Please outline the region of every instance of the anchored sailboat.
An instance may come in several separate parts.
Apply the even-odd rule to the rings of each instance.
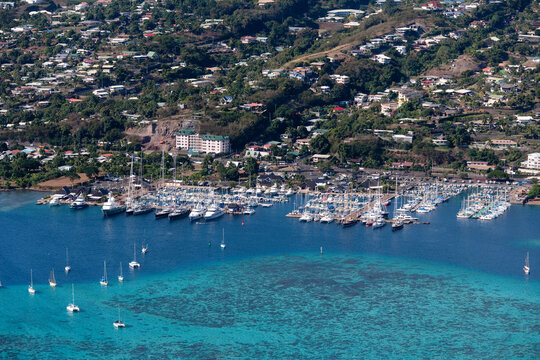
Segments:
[[[31,270],[31,279],[30,284],[28,288],[28,292],[33,295],[36,292],[33,286],[33,279],[32,268]]]
[[[120,309],[118,305],[118,320],[114,321],[113,326],[116,328],[124,328],[125,326],[125,324],[121,321],[120,314]]]
[[[49,281],[49,285],[52,287],[56,287],[57,285],[55,278],[54,272],[54,268],[53,268],[50,274]]]
[[[107,286],[108,284],[107,276],[106,265],[106,261],[104,261],[104,273],[100,281],[100,284],[103,286]]]
[[[66,275],[71,269],[71,265],[70,267],[69,263],[68,248],[66,248],[66,264],[65,269]]]
[[[123,282],[124,278],[122,268],[122,264],[120,261],[120,275],[118,275],[118,280],[119,282]]]
[[[136,260],[136,246],[134,242],[134,259],[129,263],[129,267],[132,269],[139,268],[140,266],[140,265]]]
[[[525,263],[525,264],[523,268],[525,274],[528,275],[530,271],[529,260],[529,253],[528,251],[526,256]]]
[[[72,282],[72,301],[71,303],[66,306],[68,307],[66,307],[69,312],[79,312],[80,310],[78,306],[76,304],[75,306],[74,297],[74,285]]]
[[[220,245],[223,250],[226,246],[224,236],[224,229],[222,229],[222,241]]]

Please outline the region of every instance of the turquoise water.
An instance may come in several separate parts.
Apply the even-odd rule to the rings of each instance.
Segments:
[[[32,205],[39,195],[23,193],[0,194],[0,278],[5,286],[0,292],[0,358],[181,358],[185,359],[290,358],[365,358],[540,359],[540,278],[534,269],[540,269],[539,230],[533,224],[540,219],[540,208],[512,207],[505,215],[489,223],[456,221],[455,215],[460,199],[453,200],[422,218],[431,225],[413,225],[393,234],[388,226],[377,231],[360,226],[343,229],[334,224],[304,224],[283,217],[293,204],[277,205],[245,218],[227,217],[202,225],[183,221],[154,220],[153,216],[103,218],[96,207],[74,212],[66,207],[51,208]],[[75,283],[75,302],[82,308],[79,314],[69,314],[64,307],[71,301],[71,282]],[[127,267],[136,242],[141,270],[130,272]],[[525,278],[522,271],[524,252],[531,251],[531,277]],[[65,247],[69,245],[72,271],[67,277],[63,272]],[[53,289],[46,283],[49,271],[54,265],[60,287]],[[107,259],[110,286],[102,289],[98,282]],[[37,295],[28,295],[29,269],[33,270]],[[127,328],[116,330],[111,324],[118,317],[118,306]],[[116,282],[120,260],[124,263],[125,283]],[[150,252],[142,257],[139,244],[149,242]],[[218,247],[224,229],[228,248]]]

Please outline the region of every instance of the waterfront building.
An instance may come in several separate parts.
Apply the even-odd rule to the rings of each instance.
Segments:
[[[190,129],[178,131],[176,135],[176,148],[181,149],[195,151],[201,153],[226,153],[230,152],[230,140],[228,136],[208,135],[201,135]]]

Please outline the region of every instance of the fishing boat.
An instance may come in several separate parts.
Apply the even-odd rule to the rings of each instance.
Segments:
[[[523,268],[525,274],[528,275],[529,275],[530,270],[529,261],[529,253],[528,251],[525,259],[525,264]]]
[[[100,281],[100,284],[103,286],[107,286],[108,284],[107,274],[106,267],[106,261],[104,261],[104,273]]]
[[[222,241],[220,245],[221,248],[224,249],[225,249],[226,246],[224,236],[224,229],[222,229]]]
[[[70,208],[73,209],[77,210],[79,209],[83,209],[87,207],[88,207],[88,205],[85,201],[83,194],[82,193],[70,204]]]
[[[104,216],[110,216],[118,214],[123,212],[126,211],[126,207],[120,205],[115,201],[114,197],[111,192],[109,192],[107,201],[103,204],[102,209]]]
[[[68,307],[66,307],[69,312],[79,312],[80,310],[78,306],[76,304],[75,306],[74,297],[74,285],[72,282],[72,301],[71,303],[66,306]]]
[[[118,320],[117,320],[113,322],[113,326],[118,329],[119,328],[124,328],[125,326],[125,324],[121,321],[120,314],[120,309],[118,305]]]
[[[136,246],[134,243],[134,259],[129,263],[129,267],[132,269],[135,269],[140,267],[140,265],[136,260]]]
[[[49,281],[49,285],[52,287],[56,287],[57,285],[55,278],[54,269],[55,268],[53,268],[50,274]]]
[[[66,264],[65,269],[66,275],[71,269],[71,265],[70,267],[69,263],[68,248],[66,248]]]
[[[33,286],[33,277],[32,268],[31,270],[31,279],[30,284],[28,288],[28,292],[33,295],[34,293],[35,295],[36,291]]]
[[[120,262],[120,275],[118,275],[118,280],[119,282],[123,282],[124,279],[122,266],[122,262]]]
[[[204,219],[208,221],[209,220],[217,219],[218,218],[224,215],[224,212],[222,208],[215,204],[212,204],[207,210],[204,215]]]

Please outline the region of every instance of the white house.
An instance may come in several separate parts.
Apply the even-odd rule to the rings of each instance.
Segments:
[[[373,57],[372,56],[372,60],[382,64],[386,64],[390,63],[391,59],[391,58],[383,54],[378,54]]]

